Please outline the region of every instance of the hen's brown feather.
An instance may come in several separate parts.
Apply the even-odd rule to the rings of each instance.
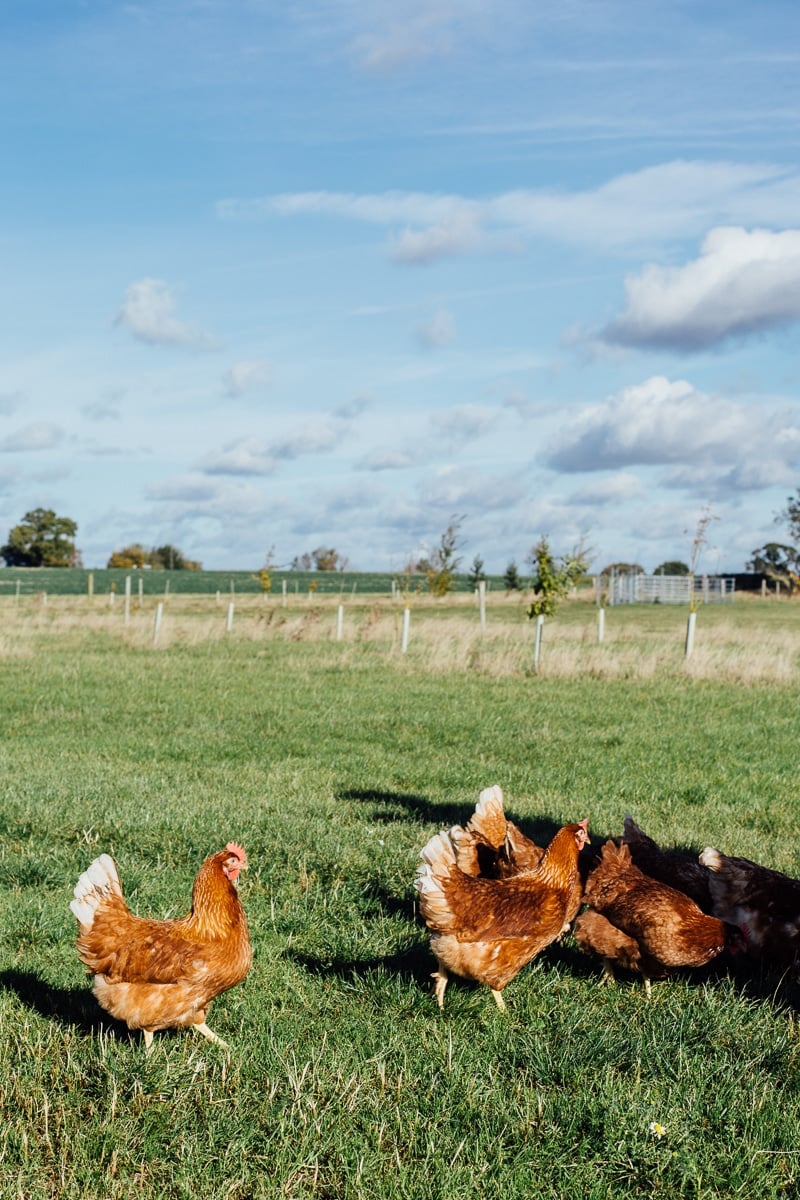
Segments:
[[[482,791],[474,813],[465,829],[455,827],[449,831],[455,845],[458,866],[465,874],[490,879],[508,879],[526,874],[538,868],[546,851],[524,834],[518,826],[505,816],[503,790],[496,785]],[[570,924],[580,908],[583,886],[580,876],[576,876],[564,920],[565,927]]]
[[[642,971],[642,955],[637,941],[616,927],[605,917],[595,910],[587,909],[577,919],[573,928],[573,934],[579,946],[586,951],[600,956],[604,961],[608,971],[614,963],[627,970],[638,972]]]
[[[639,827],[630,815],[625,815],[622,842],[629,847],[633,863],[645,874],[690,896],[703,911],[709,914],[713,913],[708,869],[691,854],[676,850],[664,850]]]

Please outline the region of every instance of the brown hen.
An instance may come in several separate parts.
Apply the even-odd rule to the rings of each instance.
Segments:
[[[589,874],[583,898],[594,912],[582,914],[575,925],[574,934],[580,945],[602,958],[606,975],[613,977],[613,964],[638,971],[644,976],[646,991],[650,993],[650,979],[663,977],[674,969],[703,966],[720,954],[735,932],[718,919],[704,913],[688,895],[646,875],[632,862],[630,848],[609,840],[603,845],[599,861]],[[595,920],[598,913],[604,920]]]
[[[131,914],[125,901],[115,863],[107,853],[99,856],[79,878],[70,907],[79,922],[78,950],[81,959],[94,975],[93,990],[100,1006],[131,1029],[142,1029],[146,1048],[150,1048],[155,1030],[190,1027],[224,1047],[225,1043],[206,1025],[206,1013],[213,998],[245,978],[252,958],[246,918],[234,882],[247,863],[244,849],[230,842],[225,849],[205,859],[193,883],[191,912],[181,919],[151,920]]]
[[[574,895],[580,849],[589,841],[586,820],[560,828],[536,866],[525,872],[500,879],[465,873],[457,863],[458,832],[436,834],[421,851],[422,862],[414,882],[420,894],[420,911],[432,933],[430,946],[437,960],[435,995],[442,1008],[449,972],[488,985],[499,1008],[505,1008],[502,990],[538,953],[557,938],[562,930]]]

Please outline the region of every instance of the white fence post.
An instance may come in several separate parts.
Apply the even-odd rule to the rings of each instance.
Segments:
[[[336,640],[341,642],[343,631],[343,622],[344,608],[341,604],[338,607],[337,618]]]
[[[539,664],[541,652],[542,634],[544,620],[544,616],[540,614],[536,617],[535,638],[534,643],[533,666],[534,673],[538,673]]]
[[[131,577],[127,575],[125,581],[124,621],[124,625],[128,626],[130,619],[131,586]]]
[[[480,629],[484,632],[486,625],[486,584],[484,580],[481,580],[478,585],[480,616]]]
[[[401,651],[404,655],[407,651],[409,638],[410,624],[410,609],[408,606],[404,609],[403,618],[402,630]]]
[[[156,609],[154,621],[154,627],[153,642],[154,646],[158,644],[159,636],[161,627],[163,612],[163,602],[158,602]]]
[[[281,606],[285,608],[287,605],[287,582],[284,578],[282,581],[282,597]]]
[[[234,604],[232,600],[228,605],[226,625],[226,632],[230,633],[233,627],[234,611]]]
[[[696,620],[696,611],[690,611],[688,618],[685,643],[685,658],[689,658],[692,653],[694,645],[695,628]]]
[[[605,612],[603,607],[600,607],[598,611],[597,632],[597,639],[598,643],[602,643],[604,640],[604,628]]]

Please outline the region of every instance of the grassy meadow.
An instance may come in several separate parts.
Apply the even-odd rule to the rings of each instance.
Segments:
[[[0,1108],[0,1195],[18,1200],[120,1200],[290,1198],[421,1200],[658,1197],[784,1197],[800,1189],[800,1050],[796,986],[766,973],[725,965],[655,985],[649,1002],[637,979],[599,987],[600,970],[565,937],[507,987],[508,1013],[499,1013],[488,990],[453,979],[441,1014],[432,997],[427,933],[418,920],[412,883],[421,845],[438,829],[467,819],[483,786],[501,783],[509,812],[539,841],[563,823],[589,816],[592,841],[619,834],[626,811],[664,845],[715,846],[800,876],[797,827],[800,606],[784,601],[745,601],[700,610],[692,659],[682,656],[687,611],[660,606],[608,610],[602,645],[590,603],[567,603],[545,627],[539,673],[531,673],[532,630],[520,599],[492,598],[482,631],[473,598],[413,602],[408,650],[401,653],[402,607],[385,598],[346,606],[339,639],[336,598],[237,598],[234,618],[211,597],[170,597],[154,642],[154,597],[124,620],[120,596],[0,599]],[[68,906],[76,877],[98,852],[113,853],[132,909],[159,918],[184,913],[201,859],[230,840],[243,842],[251,861],[240,890],[251,928],[255,962],[245,983],[213,1002],[208,1023],[231,1045],[228,1053],[190,1033],[157,1033],[152,1052],[98,1010],[75,950],[75,923]]]

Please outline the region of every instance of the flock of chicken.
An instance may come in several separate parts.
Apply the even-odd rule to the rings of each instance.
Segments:
[[[661,849],[627,816],[621,840],[608,840],[592,859],[586,820],[561,827],[545,850],[534,844],[505,814],[502,790],[496,786],[483,791],[470,822],[433,836],[423,849],[415,882],[436,961],[435,996],[441,1008],[450,973],[488,985],[499,1007],[504,1010],[503,988],[544,948],[570,929],[581,948],[603,960],[603,978],[613,979],[614,965],[643,974],[646,988],[675,969],[704,966],[724,951],[749,954],[783,970],[796,970],[800,956],[800,882],[741,858],[730,858],[709,847],[697,857]],[[187,1027],[224,1046],[205,1021],[212,999],[245,979],[251,963],[250,933],[235,883],[248,862],[243,847],[232,842],[205,860],[194,881],[191,912],[181,919],[155,920],[134,916],[127,907],[114,861],[104,853],[78,879],[70,907],[79,922],[79,956],[94,977],[93,991],[102,1008],[132,1029],[141,1030],[148,1050],[156,1030]]]
[[[604,980],[613,980],[615,966],[642,974],[649,995],[651,979],[662,978],[677,969],[702,967],[724,952],[749,955],[783,971],[795,971],[800,959],[800,882],[745,859],[728,857],[708,846],[698,857],[662,849],[627,815],[621,840],[609,839],[592,858],[586,820],[562,827],[545,850],[539,847],[505,816],[502,790],[496,786],[483,791],[470,822],[433,836],[423,849],[416,881],[422,915],[431,932],[431,948],[439,966],[433,975],[437,1000],[441,1008],[450,973],[488,985],[500,1009],[505,1008],[502,990],[528,962],[570,928],[580,948],[602,960]]]

